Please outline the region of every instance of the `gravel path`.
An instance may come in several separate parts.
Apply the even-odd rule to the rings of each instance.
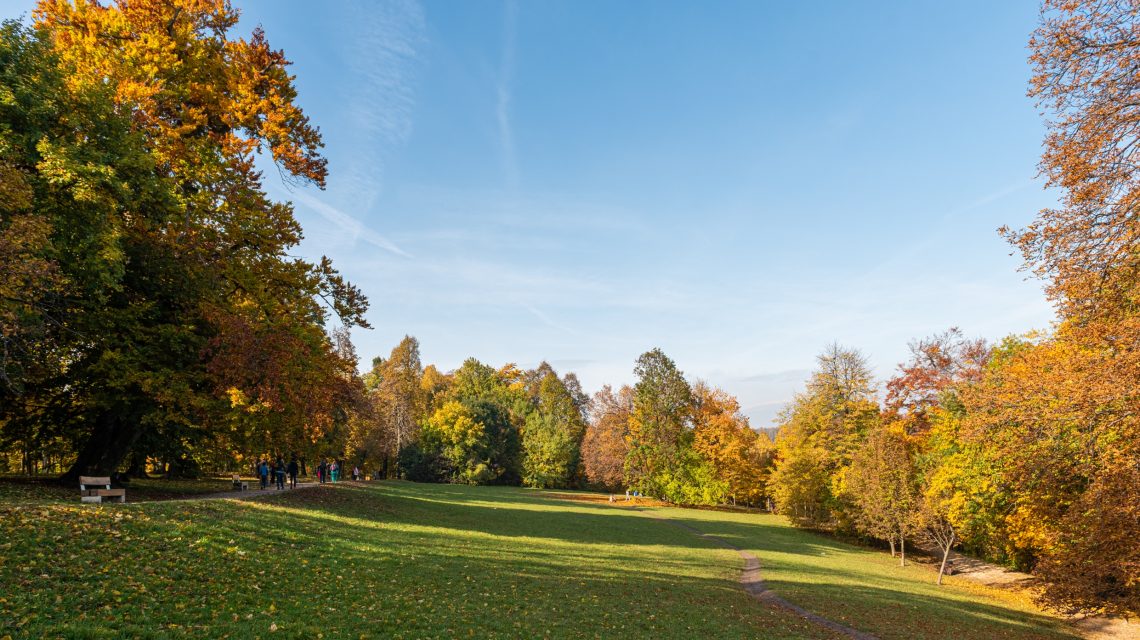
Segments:
[[[1036,578],[1030,574],[1010,570],[951,550],[949,558],[954,564],[954,574],[985,585],[1020,590],[1034,587],[1038,582]],[[1070,619],[1070,623],[1086,640],[1140,640],[1140,623],[1119,618],[1102,616],[1089,616]],[[927,551],[936,557],[940,557],[940,553]]]

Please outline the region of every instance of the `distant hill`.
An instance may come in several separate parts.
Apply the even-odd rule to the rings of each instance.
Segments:
[[[755,431],[767,434],[770,440],[775,441],[778,432],[780,428],[778,425],[773,427],[763,427],[755,428]]]

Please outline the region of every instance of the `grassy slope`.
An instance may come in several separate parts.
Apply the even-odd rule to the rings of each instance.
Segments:
[[[265,502],[160,502],[107,506],[81,505],[60,493],[0,487],[0,639],[6,637],[306,637],[480,637],[823,638],[835,636],[786,613],[753,602],[738,585],[740,558],[685,531],[608,504],[559,500],[556,494],[518,489],[386,483],[364,487],[341,485],[291,493]],[[794,603],[884,638],[1066,638],[1058,624],[1010,595],[954,580],[938,589],[928,566],[901,568],[888,556],[793,529],[773,515],[654,508],[655,513],[722,537],[759,555],[768,585]]]
[[[822,615],[886,639],[899,638],[942,640],[948,638],[1025,639],[1074,637],[1056,619],[1041,615],[1024,596],[978,585],[962,578],[947,577],[942,588],[933,583],[936,575],[931,564],[898,567],[898,561],[885,553],[864,549],[793,528],[779,516],[675,509],[658,509],[658,513],[724,539],[757,555],[762,563],[762,574],[769,587],[790,601]]]
[[[474,637],[821,638],[834,637],[781,611],[755,604],[736,584],[740,562],[735,554],[640,514],[607,506],[555,500],[538,492],[515,489],[385,483],[364,488],[344,485],[301,491],[264,502],[165,502],[104,506],[29,501],[27,494],[0,496],[0,637],[320,637]]]

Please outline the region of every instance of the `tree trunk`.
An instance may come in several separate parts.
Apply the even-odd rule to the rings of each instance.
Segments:
[[[941,585],[947,562],[949,553],[955,541],[955,535],[952,531],[947,543],[943,550],[943,556],[936,584]]]
[[[900,567],[905,567],[905,538],[900,536],[899,542],[900,544]]]
[[[126,472],[127,475],[133,478],[147,478],[146,465],[146,456],[142,454],[136,453],[130,457],[130,464]]]
[[[80,475],[109,476],[114,473],[125,458],[141,433],[141,429],[138,420],[109,408],[96,416],[94,427],[89,438],[78,454],[75,462],[69,470],[59,478],[61,482],[77,482]]]
[[[890,551],[892,558],[897,556],[895,540],[893,537],[889,538]]]

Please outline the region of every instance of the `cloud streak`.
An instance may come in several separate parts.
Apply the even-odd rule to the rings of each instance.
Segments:
[[[521,306],[545,324],[551,327],[572,335],[579,335],[579,332],[565,325],[559,323],[550,318],[548,315],[532,305],[524,303]]]
[[[357,3],[351,13],[349,39],[345,53],[355,81],[348,100],[347,115],[352,124],[355,150],[354,161],[341,170],[346,174],[347,188],[369,209],[381,191],[384,171],[384,152],[405,142],[413,130],[414,86],[419,64],[420,50],[426,41],[426,26],[423,8],[414,0],[385,0],[380,2]]]
[[[382,235],[370,229],[357,219],[342,211],[302,191],[294,193],[295,198],[327,220],[352,236],[353,240],[362,240],[384,250],[405,258],[413,258],[410,254]]]

